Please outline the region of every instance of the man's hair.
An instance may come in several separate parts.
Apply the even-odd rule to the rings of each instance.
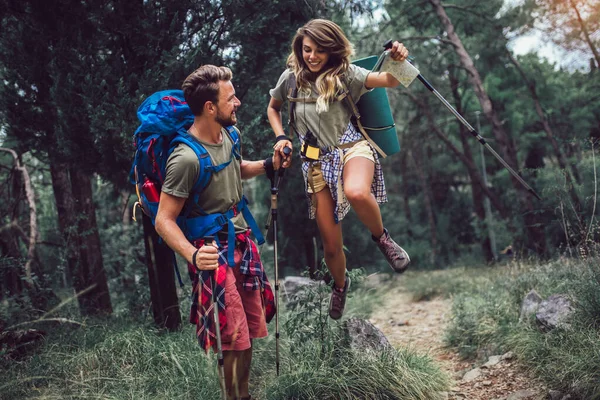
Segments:
[[[218,103],[219,87],[219,81],[230,81],[232,77],[232,73],[230,69],[224,66],[219,67],[212,65],[203,65],[190,74],[184,81],[182,87],[185,99],[192,112],[196,116],[201,116],[204,105],[208,100],[214,103]]]

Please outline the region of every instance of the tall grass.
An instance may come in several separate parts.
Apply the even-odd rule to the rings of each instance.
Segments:
[[[21,361],[0,357],[0,399],[187,399],[218,400],[220,396],[214,355],[205,355],[196,343],[193,326],[185,326],[181,332],[169,333],[157,330],[149,324],[141,325],[122,316],[103,321],[88,321],[79,329],[55,328],[50,331],[41,349]],[[402,350],[392,350],[378,354],[352,351],[344,346],[343,321],[335,322],[328,317],[327,310],[330,288],[325,285],[317,285],[299,308],[292,310],[281,309],[281,375],[276,377],[274,323],[270,324],[270,337],[255,341],[251,377],[251,394],[258,399],[437,399],[448,386],[448,380],[430,358]],[[356,285],[351,292],[345,317],[367,314],[377,303],[378,293],[360,288]],[[354,272],[355,283],[359,281],[358,273]]]
[[[3,382],[0,386],[0,399],[65,399],[69,398],[86,399],[218,399],[218,385],[214,360],[204,356],[188,332],[163,334],[149,326],[135,326],[123,320],[114,320],[101,325],[88,326],[75,331],[63,331],[60,335],[51,334],[42,351],[24,362],[4,361],[2,365]]]
[[[349,350],[346,346],[347,338],[343,329],[345,319],[351,316],[365,316],[381,303],[381,297],[376,290],[360,287],[362,270],[350,271],[354,289],[350,292],[344,318],[338,322],[328,318],[328,303],[331,290],[329,286],[321,284],[307,288],[302,299],[294,309],[283,316],[283,346],[280,375],[276,380],[272,350],[270,358],[260,358],[270,364],[260,366],[261,373],[269,371],[259,392],[266,399],[349,399],[413,399],[420,400],[444,398],[441,393],[449,388],[449,379],[429,357],[403,349],[378,352]],[[260,344],[273,348],[275,340],[271,336],[268,341]]]

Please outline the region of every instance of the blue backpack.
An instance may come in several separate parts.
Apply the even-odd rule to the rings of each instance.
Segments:
[[[154,225],[168,158],[178,144],[183,143],[190,147],[196,154],[200,163],[199,176],[191,192],[194,205],[196,204],[203,190],[209,183],[212,175],[228,166],[234,158],[240,159],[240,138],[236,129],[232,126],[225,127],[233,142],[231,158],[224,163],[214,166],[205,148],[188,134],[188,130],[193,123],[194,117],[184,98],[182,90],[167,90],[154,93],[143,102],[138,109],[137,114],[140,124],[134,135],[134,143],[136,151],[130,174],[130,182],[135,184],[138,200],[134,205],[133,216],[138,206],[149,216]],[[244,195],[241,201],[226,213],[206,214],[191,218],[187,217],[192,208],[186,206],[176,221],[190,242],[208,236],[214,236],[219,244],[217,233],[226,225],[228,226],[228,263],[233,266],[234,262],[233,254],[235,237],[235,229],[231,218],[240,211],[260,244],[264,243],[264,238],[248,207],[248,201]]]

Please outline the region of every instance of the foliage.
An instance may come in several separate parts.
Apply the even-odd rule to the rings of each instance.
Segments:
[[[597,36],[600,29],[600,7],[597,2],[586,0],[572,0],[568,1],[552,0],[526,0],[521,6],[522,13],[529,16],[529,22],[526,26],[527,30],[534,29],[542,33],[545,40],[549,40],[568,51],[581,57],[577,64],[581,65],[581,58],[590,59],[595,58],[596,66],[600,68],[598,54],[600,43]]]

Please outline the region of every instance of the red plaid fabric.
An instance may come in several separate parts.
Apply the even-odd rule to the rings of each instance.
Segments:
[[[216,293],[220,327],[222,332],[227,322],[225,310],[225,285],[227,262],[227,245],[224,240],[225,246],[219,249],[219,267],[214,271],[197,271],[192,264],[188,264],[188,271],[193,281],[192,296],[192,303],[190,315],[190,323],[195,324],[198,341],[201,347],[207,352],[216,342],[215,328],[213,311],[214,307],[212,299],[212,277],[216,276]],[[267,323],[271,321],[276,311],[273,291],[265,273],[256,244],[250,238],[250,231],[236,235],[236,246],[242,253],[242,258],[240,266],[240,273],[246,277],[243,283],[244,290],[261,290],[265,309]],[[193,242],[195,246],[199,248],[204,244],[204,239]]]

